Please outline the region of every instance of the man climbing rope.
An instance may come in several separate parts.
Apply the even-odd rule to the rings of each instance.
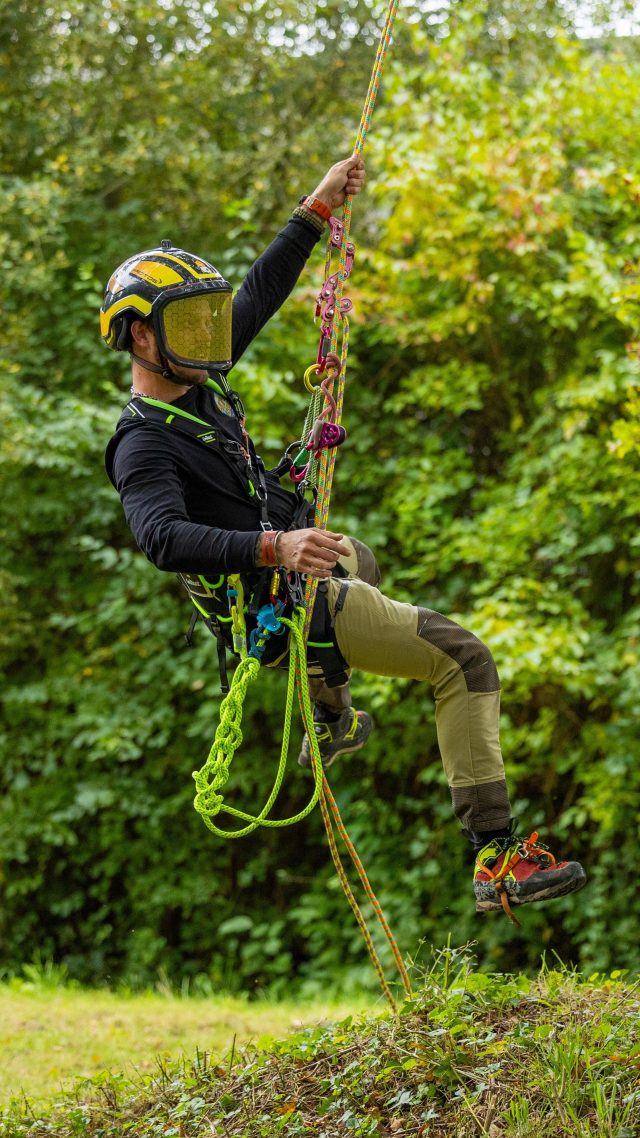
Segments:
[[[357,154],[331,167],[312,195],[302,198],[287,225],[250,269],[237,295],[211,264],[167,242],[129,258],[111,275],[100,314],[101,334],[110,349],[128,351],[132,359],[132,396],[107,447],[106,466],[138,546],[159,569],[179,573],[205,621],[217,637],[223,666],[225,646],[238,652],[255,630],[257,612],[265,596],[280,605],[292,604],[292,596],[279,600],[280,581],[292,589],[304,574],[320,579],[309,639],[309,670],[316,733],[324,766],[364,745],[372,728],[369,715],[352,707],[348,678],[352,667],[378,674],[427,680],[434,688],[438,738],[456,816],[477,854],[473,885],[478,909],[487,910],[565,895],[583,886],[586,874],[577,862],[557,862],[533,834],[526,842],[515,836],[498,734],[499,680],[489,649],[470,633],[433,610],[394,601],[380,592],[376,560],[366,546],[341,534],[309,527],[309,504],[281,486],[277,472],[266,471],[247,432],[243,405],[226,375],[290,293],[332,213],[363,188],[365,170]],[[262,662],[275,667],[287,656],[287,644],[274,634],[267,643]],[[311,765],[309,740],[305,736],[299,762]],[[244,626],[242,596],[247,602]]]

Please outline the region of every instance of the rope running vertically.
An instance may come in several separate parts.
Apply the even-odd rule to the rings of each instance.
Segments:
[[[409,996],[411,992],[410,980],[395,939],[368,879],[361,861],[343,823],[337,804],[324,773],[320,805],[332,858],[344,892],[365,940],[370,957],[385,996],[395,1010],[395,1001],[384,976],[383,970],[365,920],[351,888],[339,854],[333,828],[334,823],[354,865],[388,942],[405,991]],[[399,5],[399,0],[390,0],[378,47],[354,149],[355,154],[362,154],[365,144]],[[322,450],[317,473],[318,490],[314,523],[317,528],[327,527],[336,455],[336,448]],[[346,315],[342,315],[342,336],[340,356],[340,371],[336,381],[326,384],[330,393],[336,383],[335,410],[332,419],[339,426],[342,413],[349,341],[349,327]],[[336,314],[341,313],[341,302],[347,271],[347,247],[349,240],[352,206],[352,198],[348,196],[343,206],[342,221],[343,230],[335,302]],[[308,578],[305,595],[306,620],[305,627],[305,639],[307,638],[318,585],[318,578]],[[335,352],[338,344],[338,321],[334,320],[330,351]],[[329,276],[331,252],[329,247],[325,269],[325,279]],[[312,397],[309,421],[315,417],[317,410]]]
[[[389,944],[406,994],[412,994],[409,977],[394,937],[343,822],[323,770],[311,710],[306,667],[306,643],[318,583],[317,579],[307,578],[304,606],[295,611],[291,619],[279,618],[289,628],[291,661],[281,756],[273,788],[263,809],[256,816],[226,805],[221,791],[228,779],[231,760],[242,739],[241,722],[243,704],[248,685],[257,678],[260,668],[259,660],[245,654],[237,668],[231,689],[221,705],[221,718],[212,747],[204,766],[193,774],[196,786],[195,807],[210,830],[219,837],[238,838],[253,832],[257,827],[278,828],[293,824],[305,818],[319,801],[333,861],[344,891],[361,931],[385,996],[395,1011],[396,1005],[363,915],[353,893],[340,857],[333,828],[334,824],[348,852]],[[282,783],[288,750],[294,694],[294,676],[304,724],[309,739],[314,777],[314,790],[308,805],[292,817],[276,820],[269,817]],[[348,274],[347,262],[352,200],[348,196],[343,207],[342,230],[335,310],[342,322],[341,365],[337,380],[323,381],[327,405],[333,402],[333,386],[337,384],[333,421],[339,425],[342,411],[349,335],[348,320],[341,304],[344,282]],[[400,0],[390,0],[365,101],[354,151],[360,155],[364,147]],[[314,523],[317,528],[326,528],[335,463],[335,450],[323,449],[319,459],[310,461],[309,478],[318,488]],[[314,387],[307,421],[309,425],[315,421],[322,406],[324,391]],[[222,829],[212,820],[222,812],[245,824],[233,831]],[[333,320],[330,351],[335,352],[338,341],[338,320]],[[330,273],[330,249],[327,255],[325,278]]]
[[[399,0],[390,0],[362,113],[354,149],[354,153],[361,155],[364,149],[380,85],[381,78],[390,45],[393,28],[399,5]],[[314,525],[318,528],[326,528],[328,517],[336,454],[335,449],[323,450],[318,472],[318,493]],[[349,196],[345,200],[342,216],[343,232],[336,295],[336,312],[339,312],[339,303],[342,297],[346,275],[347,247],[349,240],[353,199]],[[341,366],[337,384],[335,422],[340,423],[343,405],[349,337],[348,321],[344,318],[341,351]],[[305,606],[307,610],[306,633],[307,637],[318,582],[316,578],[309,578],[305,595]],[[335,320],[332,333],[331,351],[335,353],[338,343],[338,326]]]

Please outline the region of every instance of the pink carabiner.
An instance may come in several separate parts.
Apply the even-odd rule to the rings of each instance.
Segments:
[[[292,465],[289,472],[289,475],[292,481],[297,484],[302,481],[306,477],[309,467],[308,462],[300,471],[296,470],[295,466]]]

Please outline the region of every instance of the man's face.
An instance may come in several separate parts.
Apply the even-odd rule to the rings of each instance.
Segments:
[[[137,320],[132,323],[131,332],[135,354],[141,358],[157,365],[163,366],[156,336],[151,322]],[[171,371],[181,378],[185,379],[187,384],[205,384],[208,378],[208,372],[204,369],[187,367],[170,362]]]

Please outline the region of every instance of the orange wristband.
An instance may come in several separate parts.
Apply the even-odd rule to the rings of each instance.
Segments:
[[[277,567],[278,565],[276,550],[277,539],[283,531],[268,530],[263,533],[260,552],[261,560],[266,567]]]
[[[308,196],[301,199],[300,204],[304,206],[307,210],[314,212],[320,216],[323,220],[328,221],[332,214],[331,209],[323,202],[312,196]]]

